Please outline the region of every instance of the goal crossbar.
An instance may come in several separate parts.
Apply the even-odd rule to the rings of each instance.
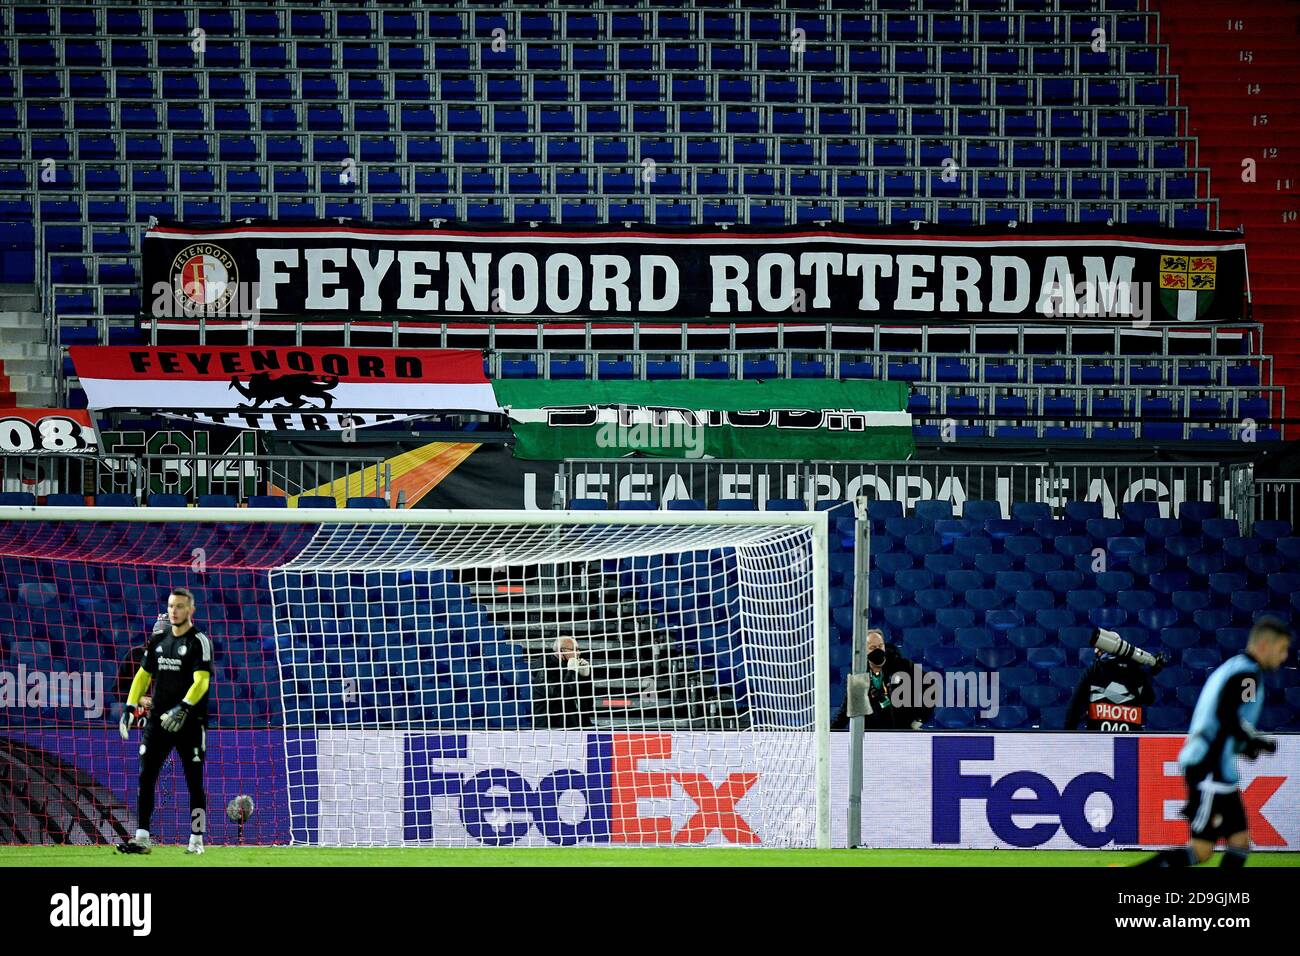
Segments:
[[[306,524],[396,524],[405,525],[444,524],[575,525],[645,525],[776,526],[786,525],[805,526],[825,532],[828,525],[826,512],[784,511],[728,512],[708,511],[604,511],[472,509],[345,509],[138,507],[60,507],[28,506],[0,506],[0,521],[164,522]]]

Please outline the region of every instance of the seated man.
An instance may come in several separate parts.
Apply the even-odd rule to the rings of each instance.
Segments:
[[[578,729],[594,725],[595,691],[591,663],[580,656],[576,639],[570,636],[562,636],[555,640],[552,653],[541,670],[535,674],[535,726],[553,729]]]
[[[913,680],[914,663],[902,655],[894,645],[886,643],[881,629],[871,629],[867,635],[867,662],[871,685],[868,695],[872,712],[864,716],[864,730],[891,729],[920,729],[923,723],[933,715],[933,707],[899,706],[890,694],[893,687],[904,680]],[[849,726],[846,698],[831,725],[832,729],[843,729]]]

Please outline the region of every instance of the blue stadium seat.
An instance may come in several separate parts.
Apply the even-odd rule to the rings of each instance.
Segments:
[[[921,607],[909,605],[896,605],[884,608],[884,613],[886,624],[895,631],[921,625],[925,619],[925,612]]]
[[[1275,543],[1275,548],[1278,555],[1287,561],[1294,562],[1300,561],[1300,537],[1290,536],[1292,537],[1280,538]]]
[[[986,577],[990,579],[999,571],[1011,570],[1015,563],[1012,555],[1003,553],[994,553],[973,551],[975,569]],[[963,539],[967,541],[977,541],[983,539]],[[963,544],[964,540],[959,540],[958,545]],[[985,544],[989,543],[985,539]]]
[[[716,505],[716,509],[722,511],[755,511],[759,510],[757,504],[753,500],[747,499],[720,499]]]
[[[1234,593],[1244,590],[1247,586],[1247,580],[1243,574],[1232,572],[1211,573],[1208,578],[1209,590],[1225,597]]]
[[[1184,650],[1196,646],[1200,639],[1200,632],[1194,628],[1165,627],[1160,633],[1160,642],[1164,647],[1176,650]]]
[[[981,589],[985,577],[977,571],[959,569],[946,572],[944,585],[955,593],[969,596],[969,592]],[[988,606],[996,606],[1000,598],[995,592],[990,592],[989,600],[993,602]]]
[[[990,718],[988,722],[991,727],[998,729],[1018,729],[1028,726],[1029,714],[1025,707],[1017,705],[1007,705],[999,708],[998,713]]]
[[[976,650],[974,655],[976,663],[992,671],[1000,671],[1006,668],[1012,668],[1020,658],[1019,652],[1016,648],[1008,646],[1005,642],[1000,640],[995,646]]]
[[[928,650],[938,645],[943,638],[942,634],[937,628],[908,628],[902,632],[902,650],[906,655],[915,659],[924,657]]]
[[[289,505],[286,497],[277,495],[255,495],[248,497],[247,502],[248,506],[252,508],[285,508]]]
[[[54,493],[46,496],[46,505],[52,507],[83,507],[87,504],[85,496],[71,493]]]
[[[938,628],[945,632],[952,633],[961,628],[971,627],[975,625],[975,615],[973,611],[962,607],[943,607],[935,610],[935,621]]]
[[[915,515],[925,521],[932,522],[952,518],[952,505],[950,501],[929,499],[918,501],[915,508]]]
[[[940,644],[929,649],[924,656],[924,662],[928,667],[943,670],[966,665],[973,661],[973,655],[971,651],[955,645]]]
[[[946,578],[948,573],[962,569],[964,561],[960,555],[939,553],[924,556],[923,563],[925,568],[935,574],[937,578]]]
[[[667,502],[667,509],[671,511],[685,511],[706,510],[707,506],[704,501],[696,499],[674,499]]]
[[[302,495],[297,498],[296,507],[300,509],[334,509],[338,507],[337,499],[332,496]]]
[[[1129,618],[1136,616],[1139,611],[1153,607],[1156,600],[1155,594],[1145,590],[1122,590],[1116,596],[1118,606],[1128,613]]]
[[[1007,638],[1014,647],[1026,650],[1044,645],[1047,640],[1047,632],[1044,628],[1036,626],[1024,626],[1011,629],[1007,632]]]
[[[934,574],[926,569],[906,569],[897,571],[894,576],[894,585],[905,592],[913,593],[931,589],[934,585]],[[909,558],[915,558],[909,554]]]
[[[218,507],[227,508],[232,508],[237,506],[237,502],[234,496],[217,494],[205,494],[198,497],[198,506],[201,508]]]
[[[184,507],[188,506],[188,500],[185,495],[175,494],[160,494],[156,493],[149,495],[148,502],[148,507]]]
[[[806,511],[807,507],[805,502],[799,499],[769,499],[766,504],[765,510],[770,511]]]
[[[992,520],[1001,520],[1001,505],[995,501],[970,500],[964,503],[962,516],[968,520],[982,523]]]
[[[884,521],[903,517],[902,503],[894,500],[884,500],[876,499],[868,502],[867,510],[869,518],[873,521]]]
[[[979,650],[993,647],[998,642],[995,633],[991,629],[983,627],[975,627],[971,628],[963,628],[955,634],[956,647],[970,654]]]
[[[101,494],[95,496],[95,505],[99,507],[135,507],[137,503],[135,497],[129,494],[115,493]]]
[[[1060,671],[1065,661],[1065,653],[1059,646],[1049,645],[1038,647],[1032,647],[1026,650],[1026,657],[1028,664],[1038,670],[1053,673]]]
[[[1181,656],[1180,663],[1193,672],[1202,672],[1216,667],[1223,662],[1224,657],[1217,647],[1193,646],[1187,648]],[[1193,685],[1198,695],[1200,690],[1199,685]]]

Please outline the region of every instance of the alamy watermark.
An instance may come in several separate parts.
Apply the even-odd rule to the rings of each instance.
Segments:
[[[942,673],[935,671],[922,671],[920,666],[914,664],[911,671],[899,670],[890,677],[889,699],[891,706],[898,708],[959,708],[978,707],[980,718],[995,718],[1000,710],[1000,682],[998,671],[968,671],[952,670]]]
[[[704,457],[705,428],[696,414],[686,409],[617,405],[601,408],[602,418],[606,419],[597,429],[595,439],[597,447],[619,449],[628,451],[649,450],[668,450],[681,451],[684,458],[697,459]]]
[[[87,719],[98,719],[104,715],[104,676],[102,672],[75,672],[32,670],[20,663],[16,671],[0,670],[0,709],[17,708],[63,708],[80,709]]]
[[[57,928],[130,928],[134,937],[150,936],[152,927],[152,894],[148,892],[83,892],[78,885],[73,885],[68,891],[53,894],[50,899],[51,910],[49,920],[51,926]]]
[[[1156,296],[1152,284],[1145,282],[1084,280],[1071,287],[1057,283],[1048,283],[1042,287],[1036,310],[1048,318],[1096,318],[1129,319],[1134,327],[1143,328],[1150,326],[1152,321],[1152,303]]]
[[[210,277],[203,279],[179,279],[173,284],[158,281],[152,286],[149,313],[154,319],[259,319],[262,305],[258,282],[228,281],[224,276]]]

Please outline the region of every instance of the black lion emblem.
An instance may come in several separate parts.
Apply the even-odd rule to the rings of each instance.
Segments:
[[[246,385],[233,377],[228,388],[236,390],[250,401],[240,404],[240,408],[256,408],[276,400],[282,400],[295,409],[305,407],[309,398],[322,399],[326,409],[333,407],[334,399],[330,393],[338,384],[338,376],[318,376],[306,373],[287,374],[272,378],[268,372],[253,374]]]

